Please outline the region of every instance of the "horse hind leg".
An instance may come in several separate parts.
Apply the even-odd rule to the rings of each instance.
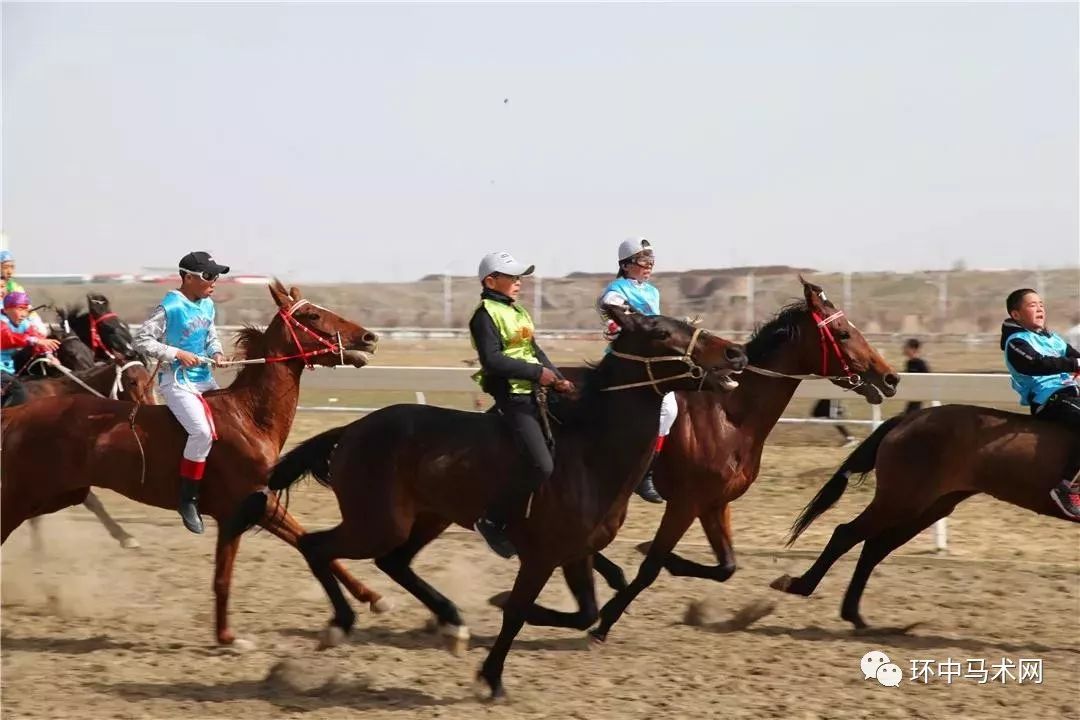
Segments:
[[[343,525],[331,529],[302,535],[298,540],[298,547],[308,564],[313,574],[326,592],[334,610],[334,615],[323,636],[320,641],[319,649],[324,649],[339,644],[352,629],[355,623],[355,614],[349,605],[331,568],[332,560],[346,555],[341,550]]]
[[[591,627],[598,617],[598,607],[592,575],[592,557],[588,556],[582,559],[563,565],[563,573],[567,584],[578,604],[578,610],[574,612],[556,611],[534,602],[526,612],[525,621],[528,625],[569,628],[583,631]],[[488,603],[503,609],[510,598],[510,592],[503,592],[492,597]]]
[[[124,549],[136,549],[140,547],[138,540],[124,529],[108,512],[97,495],[90,491],[83,503],[84,507],[91,511],[104,526],[112,538],[118,541]]]
[[[435,615],[437,632],[442,636],[447,648],[453,655],[462,656],[467,651],[470,635],[456,605],[418,575],[411,567],[411,562],[419,551],[442,533],[450,523],[434,514],[417,517],[407,540],[391,551],[375,559],[376,566],[422,603]]]
[[[707,579],[719,582],[725,582],[735,573],[736,566],[730,531],[730,504],[721,502],[700,515],[699,520],[718,561],[718,565],[710,566],[701,564],[684,558],[673,552],[669,553],[664,562],[664,568],[674,576]]]
[[[861,553],[841,606],[841,617],[854,625],[856,631],[864,631],[869,628],[859,612],[860,602],[867,583],[874,568],[887,556],[938,520],[950,514],[959,502],[971,496],[972,492],[957,492],[939,498],[927,509],[913,519],[894,526],[867,539]],[[904,632],[911,627],[901,629],[889,628],[883,630]]]
[[[598,551],[593,554],[593,567],[596,572],[600,574],[610,588],[617,592],[624,590],[628,585],[625,575],[621,567]]]

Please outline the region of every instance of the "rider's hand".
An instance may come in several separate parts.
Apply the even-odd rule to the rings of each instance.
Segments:
[[[194,367],[201,364],[201,362],[197,356],[189,351],[179,350],[176,354],[176,359],[185,367]]]
[[[59,348],[60,344],[57,340],[49,338],[38,338],[34,344],[36,347],[46,352],[54,352]]]
[[[559,393],[564,394],[573,393],[576,388],[572,381],[565,379],[560,379],[554,385],[554,389]]]
[[[212,357],[213,364],[217,367],[222,367],[226,359],[223,353],[215,353]]]
[[[554,384],[559,380],[555,373],[545,366],[540,373],[539,384],[546,387]]]

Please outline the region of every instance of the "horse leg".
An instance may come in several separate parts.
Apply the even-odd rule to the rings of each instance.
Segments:
[[[295,518],[280,505],[277,496],[271,495],[267,504],[266,512],[260,523],[264,528],[296,549],[299,538],[305,534],[305,530]],[[355,578],[340,560],[335,559],[331,563],[331,569],[334,575],[357,600],[368,604],[373,613],[381,613],[389,611],[392,607],[390,602]]]
[[[938,520],[950,514],[957,504],[973,494],[969,492],[956,492],[939,498],[927,509],[913,519],[890,528],[871,537],[866,540],[842,603],[841,618],[853,624],[857,630],[864,630],[868,627],[860,615],[859,606],[865,587],[874,568],[887,556]]]
[[[229,628],[228,613],[228,604],[232,574],[241,536],[237,536],[231,540],[226,538],[226,534],[219,529],[217,539],[213,588],[215,599],[215,621],[217,642],[222,645],[232,645],[236,639],[234,632]]]
[[[599,552],[593,554],[593,569],[600,574],[611,589],[617,592],[621,591],[628,586],[623,570],[615,563]]]
[[[91,490],[83,502],[84,507],[91,511],[105,527],[112,538],[118,541],[124,549],[138,549],[140,545],[137,539],[124,530],[109,514],[100,500]]]
[[[502,676],[506,657],[516,636],[524,625],[527,613],[546,584],[556,566],[554,563],[523,559],[518,574],[503,612],[503,618],[500,632],[493,645],[478,674],[478,679],[486,683],[488,697],[493,700],[504,697],[505,693],[502,683]]]
[[[345,555],[338,546],[343,542],[343,524],[329,530],[305,534],[298,539],[298,548],[304,556],[313,574],[320,583],[327,594],[334,610],[334,615],[320,643],[320,650],[340,643],[341,639],[351,631],[355,621],[355,614],[349,605],[331,569],[332,560]]]
[[[450,523],[437,515],[421,515],[416,518],[408,539],[392,551],[375,559],[376,566],[426,606],[437,617],[438,631],[445,639],[449,650],[456,655],[463,655],[467,650],[470,636],[456,605],[419,576],[411,567],[411,562],[419,551],[442,533]]]
[[[620,591],[607,602],[600,612],[600,625],[591,633],[595,641],[604,642],[611,628],[619,619],[631,602],[656,579],[664,565],[665,560],[693,522],[696,513],[692,507],[676,503],[673,499],[666,508],[660,525],[635,578],[625,590]]]
[[[708,566],[686,559],[673,552],[668,555],[664,562],[664,568],[674,576],[698,578],[724,582],[734,574],[736,567],[734,553],[731,540],[730,507],[729,503],[719,503],[700,516],[699,520],[702,526],[719,563],[718,565]]]
[[[805,596],[810,596],[833,564],[856,545],[869,537],[874,531],[878,513],[876,499],[853,520],[836,527],[827,545],[808,571],[801,576],[796,578],[784,575],[770,583],[770,587],[787,593]]]
[[[530,625],[568,628],[585,631],[596,621],[598,614],[596,595],[592,575],[592,556],[563,565],[563,574],[569,588],[578,604],[578,610],[574,612],[557,611],[535,603],[527,610],[525,622]],[[505,607],[511,593],[500,593],[492,598],[489,602],[496,607]]]

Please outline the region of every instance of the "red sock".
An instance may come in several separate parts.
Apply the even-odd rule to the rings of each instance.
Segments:
[[[198,461],[182,459],[180,466],[180,476],[184,479],[190,480],[194,482],[198,482],[202,480],[205,469],[205,461]]]
[[[655,451],[658,455],[662,450],[667,436],[658,436],[656,442],[655,447]]]

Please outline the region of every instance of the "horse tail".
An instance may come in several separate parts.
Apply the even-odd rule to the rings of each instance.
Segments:
[[[835,504],[845,491],[852,473],[860,473],[860,484],[867,474],[874,469],[879,448],[885,437],[903,420],[905,416],[897,416],[887,420],[857,447],[851,453],[826,484],[822,487],[811,501],[804,509],[793,525],[786,546],[791,546],[813,521]]]
[[[279,491],[287,489],[309,473],[323,486],[330,486],[330,460],[337,445],[348,426],[346,425],[328,430],[304,441],[280,458],[271,472],[267,483],[270,490]]]
[[[310,474],[321,484],[329,486],[329,465],[332,454],[347,426],[341,426],[324,432],[306,440],[281,457],[270,473],[267,484],[269,489],[256,491],[243,500],[237,510],[226,523],[229,538],[237,537],[261,521],[265,516],[270,492],[286,491],[304,476]]]

